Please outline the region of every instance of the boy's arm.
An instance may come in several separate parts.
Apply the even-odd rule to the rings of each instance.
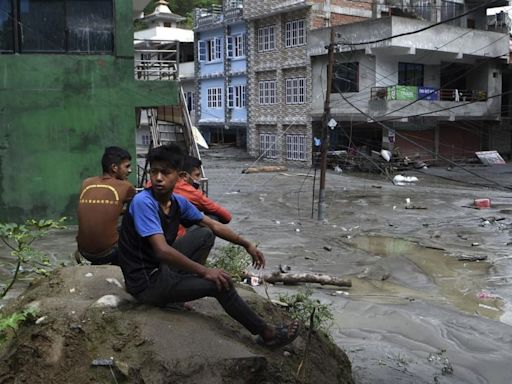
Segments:
[[[156,256],[175,267],[200,276],[205,279],[215,282],[219,290],[228,289],[232,283],[229,274],[224,271],[225,270],[208,268],[190,259],[172,247],[168,245],[163,234],[155,234],[148,237],[148,240]]]
[[[216,215],[219,219],[219,221],[225,224],[231,222],[232,216],[229,211],[209,198],[200,190],[196,189],[192,186],[187,183],[179,183],[175,188],[173,192],[184,197],[194,205],[201,211],[207,214],[211,214]]]
[[[258,269],[265,267],[265,260],[264,256],[261,251],[258,250],[255,245],[246,239],[232,231],[228,226],[216,221],[212,219],[205,215],[202,220],[198,223],[202,225],[209,227],[215,235],[221,238],[234,244],[239,245],[245,248],[247,252],[251,255],[253,262],[253,266]]]

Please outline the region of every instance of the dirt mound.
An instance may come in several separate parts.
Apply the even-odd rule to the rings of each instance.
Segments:
[[[169,383],[259,383],[352,383],[350,363],[346,355],[321,334],[313,333],[308,356],[305,362],[306,378],[301,382],[296,376],[297,368],[303,359],[307,333],[306,329],[287,350],[271,351],[257,345],[249,333],[226,315],[215,299],[202,299],[193,303],[195,312],[171,312],[138,304],[124,291],[122,275],[118,268],[107,266],[80,266],[57,269],[50,277],[38,280],[14,303],[3,310],[6,314],[31,306],[38,308],[38,321],[24,323],[15,336],[2,347],[0,355],[0,383]],[[262,316],[273,322],[283,321],[284,314],[250,290],[241,288],[240,292]]]

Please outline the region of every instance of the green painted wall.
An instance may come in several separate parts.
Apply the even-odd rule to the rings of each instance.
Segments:
[[[178,83],[168,81],[138,81],[134,80],[132,14],[131,1],[115,0],[116,53],[112,55],[26,54],[0,55],[0,221],[19,221],[33,217],[55,218],[64,215],[74,218],[78,193],[82,179],[101,173],[100,159],[105,147],[112,145],[125,146],[135,157],[135,108],[163,105],[175,105],[178,101]]]

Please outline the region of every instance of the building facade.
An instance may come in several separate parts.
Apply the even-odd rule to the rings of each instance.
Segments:
[[[311,164],[313,141],[311,118],[311,104],[317,100],[323,100],[323,96],[313,87],[311,60],[308,56],[308,43],[311,31],[331,25],[357,22],[372,17],[372,5],[368,2],[358,2],[338,0],[328,2],[320,1],[283,0],[263,1],[256,0],[245,3],[244,10],[248,31],[248,134],[247,147],[250,155],[281,163],[291,162],[302,164]]]
[[[508,31],[499,30],[489,25],[485,7],[479,1],[381,1],[374,4],[372,20],[336,27],[336,51],[331,96],[331,115],[339,124],[331,133],[331,149],[357,149],[368,153],[372,150],[389,149],[403,156],[428,160],[451,161],[473,157],[476,151],[494,149],[510,156],[510,131],[501,125],[503,82],[502,74],[508,64],[509,42]],[[308,55],[312,58],[313,94],[325,93],[327,58],[326,46],[330,38],[330,28],[314,31],[308,44]],[[322,128],[323,98],[311,102],[313,135],[318,135]],[[508,1],[494,2],[493,6],[507,5]]]
[[[211,142],[234,142],[241,147],[245,147],[246,143],[247,119],[246,93],[247,85],[247,71],[246,57],[247,53],[246,32],[246,25],[243,19],[243,0],[225,0],[221,6],[195,10],[194,25],[196,52],[196,109],[195,123],[207,140]]]
[[[54,218],[60,216],[74,217],[81,182],[84,178],[101,173],[100,159],[105,147],[113,145],[124,147],[135,155],[136,108],[178,104],[178,82],[148,82],[134,80],[133,37],[133,7],[131,1],[115,0],[98,2],[80,1],[36,1],[2,0],[0,18],[0,71],[2,78],[0,85],[0,217],[6,221],[20,221],[33,217]],[[141,7],[138,11],[142,10],[147,2],[135,1]]]

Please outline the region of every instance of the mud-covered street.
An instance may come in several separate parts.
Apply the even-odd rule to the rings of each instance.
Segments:
[[[331,304],[335,317],[332,335],[338,345],[346,351],[352,362],[355,382],[359,384],[388,383],[476,383],[508,384],[512,375],[512,271],[511,263],[512,195],[506,191],[462,184],[419,173],[416,185],[396,186],[383,176],[369,175],[365,177],[329,172],[327,178],[327,221],[319,222],[316,218],[317,201],[312,202],[313,170],[292,167],[287,172],[242,174],[243,169],[256,164],[244,152],[231,148],[218,148],[203,152],[203,161],[209,181],[209,194],[233,213],[231,227],[258,244],[267,259],[267,271],[275,270],[279,264],[286,264],[295,272],[320,272],[352,279],[352,287],[345,289],[327,286],[314,286],[314,296],[324,303]],[[54,259],[68,263],[75,248],[73,227],[40,242],[37,246],[51,251]],[[492,208],[479,210],[471,207],[474,198],[491,198]],[[298,289],[290,286],[275,285],[267,290],[271,297]],[[485,256],[488,260],[475,262],[458,259]],[[264,288],[259,285],[258,292],[265,296]]]
[[[346,350],[352,361],[356,383],[509,383],[512,376],[512,316],[510,304],[512,300],[511,234],[512,224],[512,194],[500,190],[470,186],[418,173],[419,182],[410,186],[395,186],[386,178],[373,175],[365,178],[330,172],[327,177],[327,222],[321,224],[316,218],[317,203],[312,204],[313,170],[293,169],[279,173],[241,174],[242,169],[253,164],[252,160],[243,160],[243,153],[232,150],[207,151],[204,160],[210,182],[210,196],[229,208],[235,216],[232,226],[249,238],[258,241],[268,260],[267,269],[273,270],[280,264],[290,265],[295,272],[313,271],[351,278],[353,286],[346,290],[326,286],[315,289],[315,295],[323,302],[332,304],[336,320],[332,332],[337,343]],[[471,209],[474,198],[491,198],[492,209]],[[276,285],[268,290],[275,297],[291,288]],[[469,262],[457,259],[475,256],[488,256],[487,261]],[[422,209],[405,209],[409,198],[409,206]],[[312,206],[316,212],[311,219]]]

